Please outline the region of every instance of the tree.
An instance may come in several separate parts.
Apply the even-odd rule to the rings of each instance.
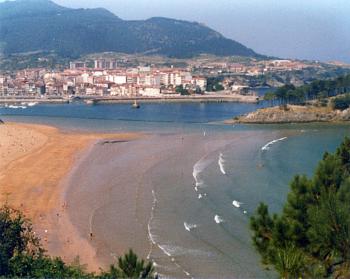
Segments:
[[[36,278],[93,278],[94,274],[86,273],[82,265],[68,265],[59,258],[51,258],[47,256],[43,256],[35,257],[29,255],[25,255],[21,254],[16,256],[10,260],[11,276],[23,278],[23,277]]]
[[[108,272],[103,272],[99,275],[92,273],[87,273],[84,266],[80,265],[79,260],[72,264],[68,265],[60,258],[52,258],[46,255],[40,243],[40,239],[34,235],[31,223],[28,219],[26,219],[20,211],[10,208],[6,203],[0,210],[0,277],[9,278],[107,278],[157,278],[152,262],[145,263],[145,261],[138,259],[137,255],[131,250],[126,254],[118,259],[118,266],[112,265]]]
[[[111,265],[108,273],[102,274],[102,277],[107,279],[111,278],[159,278],[155,273],[153,265],[151,262],[145,263],[145,260],[139,260],[137,255],[130,249],[128,253],[126,253],[123,257],[119,257],[117,265]]]
[[[337,109],[342,110],[348,109],[350,105],[350,94],[348,94],[341,96],[337,97],[332,100],[332,105],[333,109]]]
[[[284,104],[289,103],[301,104],[308,100],[321,99],[346,93],[350,91],[350,75],[349,75],[339,77],[332,80],[316,80],[310,83],[296,88],[293,84],[287,84],[277,89],[273,94],[273,96],[268,96],[269,100],[273,99],[277,99]],[[350,105],[345,104],[346,108]],[[344,109],[343,106],[339,109]]]
[[[275,105],[274,104],[274,101],[276,97],[275,94],[276,93],[271,92],[267,92],[264,96],[264,100],[267,101],[269,101],[271,106]]]
[[[188,90],[183,87],[183,85],[178,85],[180,86],[176,86],[176,92],[179,93],[184,96],[185,95],[190,95]]]
[[[274,267],[281,277],[286,278],[313,277],[350,277],[350,139],[346,137],[334,154],[325,153],[323,158],[319,163],[311,179],[304,176],[295,176],[290,185],[291,189],[282,212],[271,216],[267,205],[261,204],[258,208],[255,215],[251,218],[251,228],[253,232],[252,240],[254,245],[261,256],[263,264]]]
[[[41,247],[39,243],[39,239],[34,235],[31,223],[26,219],[24,217],[21,212],[18,211],[11,208],[6,204],[0,209],[0,276],[5,276],[9,275],[11,271],[9,263],[12,258],[17,255],[22,254],[26,254],[30,256],[38,256],[42,255],[44,250]]]

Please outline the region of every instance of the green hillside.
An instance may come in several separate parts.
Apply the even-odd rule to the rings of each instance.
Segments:
[[[230,55],[249,56],[257,56],[254,51],[235,41],[226,38],[217,32],[199,23],[157,17],[146,20],[131,21],[123,20],[104,9],[71,9],[60,6],[49,0],[18,0],[0,3],[0,43],[3,53],[7,55],[17,53],[40,51],[53,51],[63,56],[78,56],[91,53],[111,51],[127,53],[134,53],[157,54],[182,58],[191,57],[203,53],[207,53],[222,56]]]

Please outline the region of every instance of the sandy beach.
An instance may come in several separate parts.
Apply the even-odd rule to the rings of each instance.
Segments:
[[[86,264],[91,271],[97,271],[100,266],[95,256],[95,252],[87,239],[80,237],[66,212],[68,207],[64,200],[64,194],[67,186],[65,179],[72,169],[75,163],[80,160],[93,144],[100,140],[127,141],[139,138],[139,134],[126,133],[116,134],[100,134],[63,132],[53,127],[30,124],[7,123],[0,126],[0,189],[1,193],[0,200],[2,204],[7,200],[10,205],[23,211],[27,217],[33,221],[35,231],[40,237],[49,254],[53,256],[59,256],[68,262],[73,261],[78,255],[81,263]]]
[[[141,258],[153,260],[160,275],[176,278],[191,278],[192,273],[201,278],[218,276],[224,278],[229,268],[233,274],[239,272],[247,274],[239,264],[234,265],[226,258],[224,250],[231,249],[227,254],[231,255],[235,249],[239,249],[246,258],[255,258],[254,252],[243,244],[250,241],[245,232],[242,241],[235,242],[227,235],[227,231],[215,223],[212,210],[216,210],[218,204],[212,202],[212,198],[223,199],[221,192],[212,191],[211,187],[201,184],[200,172],[210,164],[214,164],[214,173],[210,177],[223,176],[223,180],[229,178],[219,170],[218,161],[223,150],[235,151],[237,156],[242,157],[250,148],[251,144],[261,146],[271,138],[280,137],[271,133],[242,132],[235,135],[230,133],[214,134],[210,133],[175,133],[153,134],[140,140],[120,143],[96,144],[85,158],[78,164],[67,180],[68,187],[65,200],[69,206],[67,211],[79,234],[88,238],[90,233],[94,236],[88,241],[94,248],[101,267],[105,268],[131,247]],[[192,232],[184,227],[184,223],[195,224],[201,219],[202,224]],[[238,214],[235,224],[246,221],[244,214]],[[214,250],[210,243],[217,238],[222,240]],[[217,268],[219,260],[225,267],[224,271]],[[232,200],[227,202],[229,209],[233,209]],[[256,136],[262,136],[257,144]],[[230,185],[231,181],[227,180],[225,184]],[[238,230],[231,228],[233,232]]]
[[[256,152],[273,139],[288,137],[288,133],[281,133],[243,131],[236,133],[216,133],[216,131],[155,133],[149,135],[128,133],[116,134],[101,134],[65,132],[49,126],[10,123],[0,126],[0,151],[1,163],[0,180],[1,202],[8,200],[9,204],[22,210],[33,222],[35,231],[40,237],[49,255],[62,257],[66,262],[73,262],[78,255],[81,264],[86,264],[88,270],[98,272],[100,268],[106,268],[131,247],[142,258],[154,261],[159,274],[176,278],[207,277],[226,277],[232,274],[244,274],[246,278],[260,274],[257,257],[251,246],[246,224],[248,219],[242,210],[232,207],[232,200],[247,202],[244,197],[249,196],[249,204],[256,189],[250,194],[246,186],[240,186],[238,172],[262,169]],[[248,155],[249,168],[239,169],[239,163]],[[216,215],[223,217],[224,223],[216,222]],[[256,266],[248,271],[245,266]]]

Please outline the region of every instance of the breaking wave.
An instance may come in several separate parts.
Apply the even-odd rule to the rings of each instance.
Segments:
[[[182,266],[176,262],[174,256],[181,254],[185,254],[186,252],[184,248],[174,246],[166,245],[161,245],[157,243],[157,236],[154,234],[152,234],[151,222],[152,223],[154,219],[154,212],[156,208],[158,202],[155,191],[153,189],[152,191],[153,201],[151,213],[150,218],[148,224],[148,233],[149,239],[151,243],[152,244],[149,252],[147,257],[148,261],[151,257],[151,255],[153,250],[153,246],[155,246],[159,248],[164,254],[170,258],[177,268],[181,269],[181,270],[186,276],[191,277],[191,274],[185,270],[184,270]],[[184,223],[184,225],[186,224],[185,228],[189,229],[190,230],[196,227],[197,227],[197,225]]]
[[[189,224],[185,222],[184,221],[184,226],[186,230],[190,232],[191,230],[197,228],[197,225],[195,224]]]
[[[269,142],[261,148],[262,151],[266,151],[269,150],[272,145],[280,141],[286,140],[287,138],[288,137],[283,137],[283,138],[272,140],[274,141]]]
[[[154,219],[154,212],[158,201],[156,197],[155,191],[153,189],[152,192],[153,202],[150,216],[149,221],[147,226],[148,228],[148,235],[149,239],[152,244],[149,251],[147,258],[148,259],[150,259],[151,254],[153,249],[153,245],[157,245],[156,240],[156,235],[152,234],[151,222],[152,223]]]
[[[218,215],[215,215],[214,219],[217,224],[223,223],[224,221],[224,219]]]
[[[195,181],[195,191],[198,191],[198,188],[204,184],[204,181],[200,179],[200,172],[201,174],[204,170],[204,169],[208,167],[208,166],[211,162],[210,160],[206,160],[203,158],[202,157],[193,167],[193,177]]]
[[[233,206],[237,208],[240,208],[242,204],[241,202],[234,200],[232,203]]]
[[[224,157],[222,153],[220,153],[218,161],[218,163],[220,170],[222,173],[222,174],[226,175],[225,167],[224,164],[225,162]]]

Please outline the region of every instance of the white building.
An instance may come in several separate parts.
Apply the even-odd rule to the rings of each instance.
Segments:
[[[159,87],[142,87],[140,88],[138,93],[143,96],[152,97],[159,97],[161,96],[160,89]]]

